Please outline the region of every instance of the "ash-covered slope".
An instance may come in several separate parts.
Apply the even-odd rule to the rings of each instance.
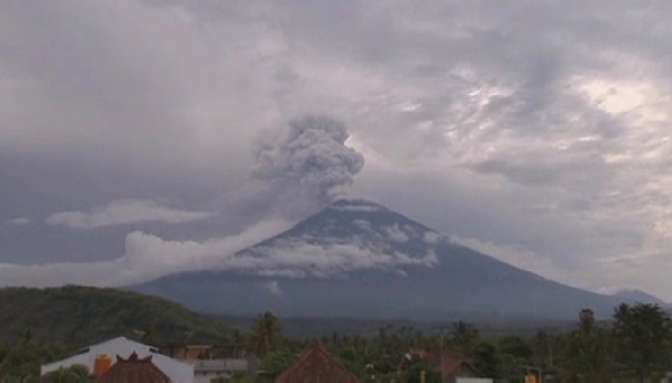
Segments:
[[[140,291],[172,298],[200,310],[246,315],[270,309],[287,316],[330,316],[379,318],[448,319],[459,317],[553,319],[573,319],[581,308],[592,307],[598,314],[609,315],[620,299],[574,288],[548,280],[457,244],[423,225],[375,203],[361,200],[340,200],[287,231],[231,256],[224,256],[216,270],[184,273],[165,277],[134,288]]]

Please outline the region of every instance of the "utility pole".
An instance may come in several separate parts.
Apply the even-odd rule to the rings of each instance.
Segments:
[[[445,379],[445,375],[443,366],[443,362],[445,357],[445,333],[447,329],[447,327],[443,326],[440,329],[440,355],[439,359],[440,371],[442,380]],[[425,383],[424,381],[421,383]]]

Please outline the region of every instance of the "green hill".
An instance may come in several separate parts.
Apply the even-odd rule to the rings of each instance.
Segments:
[[[28,340],[74,347],[86,345],[117,336],[125,336],[157,345],[166,345],[172,343],[216,343],[225,339],[230,331],[222,321],[204,316],[188,310],[178,304],[163,299],[115,289],[68,286],[67,287],[39,289],[29,288],[10,288],[0,289],[0,344],[11,344],[15,342]]]

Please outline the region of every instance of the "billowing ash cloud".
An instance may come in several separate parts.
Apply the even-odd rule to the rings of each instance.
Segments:
[[[294,196],[300,195],[300,199],[317,204],[326,204],[344,193],[352,183],[354,177],[364,166],[364,157],[359,153],[345,144],[349,136],[345,125],[339,121],[327,116],[307,116],[289,122],[289,134],[273,142],[265,137],[262,141],[256,153],[257,163],[253,172],[256,178],[267,181],[281,188],[286,193],[290,193]]]

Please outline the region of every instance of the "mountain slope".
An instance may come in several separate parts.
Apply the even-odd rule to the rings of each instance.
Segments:
[[[574,318],[581,308],[592,307],[598,314],[609,315],[619,299],[566,286],[509,265],[488,256],[454,243],[425,226],[377,204],[360,200],[342,200],[331,205],[287,231],[229,257],[224,256],[216,270],[184,273],[170,276],[136,287],[140,291],[170,297],[197,309],[243,315],[271,309],[288,316],[339,316],[381,318],[404,317],[416,319],[445,319],[466,316],[562,319]]]
[[[667,303],[655,296],[644,291],[637,289],[623,289],[609,295],[625,302],[636,303],[644,303],[657,304],[663,306],[667,305]]]
[[[163,299],[120,290],[72,286],[60,288],[37,289],[27,288],[10,288],[0,289],[0,344],[11,344],[28,336],[34,341],[64,344],[73,347],[79,347],[122,335],[138,338],[145,332],[145,340],[162,344],[174,341],[180,342],[191,341],[195,342],[222,339],[228,334],[228,329],[221,321],[205,317],[199,314],[192,312],[177,304]]]

